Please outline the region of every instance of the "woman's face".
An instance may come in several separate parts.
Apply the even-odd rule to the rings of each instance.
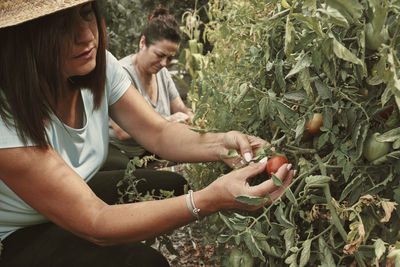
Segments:
[[[143,69],[152,74],[156,74],[158,72],[164,67],[168,66],[172,59],[174,57],[179,46],[179,44],[168,40],[163,39],[158,41],[151,45],[147,47],[144,42],[144,38],[143,36],[140,44],[141,48],[139,52],[142,56],[141,57],[140,63]]]
[[[87,3],[74,8],[73,13],[73,19],[75,20],[72,34],[69,40],[70,44],[68,48],[64,65],[64,70],[66,78],[74,76],[82,76],[91,72],[96,67],[96,57],[99,39],[98,36],[98,29],[96,16],[91,3]]]

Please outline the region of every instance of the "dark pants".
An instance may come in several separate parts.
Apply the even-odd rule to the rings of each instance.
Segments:
[[[3,241],[4,249],[1,255],[0,266],[3,267],[13,266],[18,267],[89,267],[93,266],[98,267],[110,267],[114,266],[123,267],[133,266],[142,267],[153,267],[170,266],[161,253],[151,247],[140,242],[102,247],[80,238],[52,223],[45,223],[20,229],[9,236]],[[138,191],[144,193],[153,189],[174,190],[175,195],[182,195],[186,181],[182,176],[171,172],[165,172],[144,169],[136,171],[135,177],[146,178],[146,181],[138,184]],[[117,171],[100,171],[88,184],[96,194],[108,204],[112,204],[116,203],[119,196],[116,190],[116,185],[122,178],[124,174],[124,170]]]

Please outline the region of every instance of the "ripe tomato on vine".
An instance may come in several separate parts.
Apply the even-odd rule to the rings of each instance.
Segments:
[[[268,160],[266,170],[270,178],[272,173],[276,173],[281,166],[286,163],[288,163],[287,159],[285,156],[281,155],[275,155]]]

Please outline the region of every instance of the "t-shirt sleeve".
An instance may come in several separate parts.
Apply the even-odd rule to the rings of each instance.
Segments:
[[[131,82],[129,78],[116,58],[108,51],[106,51],[106,92],[108,100],[108,105],[111,105],[118,101],[120,97],[124,94],[131,84]]]
[[[169,93],[169,97],[171,101],[179,96],[180,96],[178,91],[172,78],[168,70],[167,69],[163,69],[163,77],[166,81],[166,86]]]
[[[0,118],[0,149],[5,148],[12,148],[29,146],[33,146],[32,142],[28,139],[27,144],[24,144],[22,140],[18,135],[16,129],[12,126],[7,126],[4,121]]]

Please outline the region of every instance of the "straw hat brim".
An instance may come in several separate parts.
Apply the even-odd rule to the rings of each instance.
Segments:
[[[63,10],[79,5],[84,3],[94,1],[92,0],[0,0],[0,28],[3,28],[15,25],[57,12]]]

